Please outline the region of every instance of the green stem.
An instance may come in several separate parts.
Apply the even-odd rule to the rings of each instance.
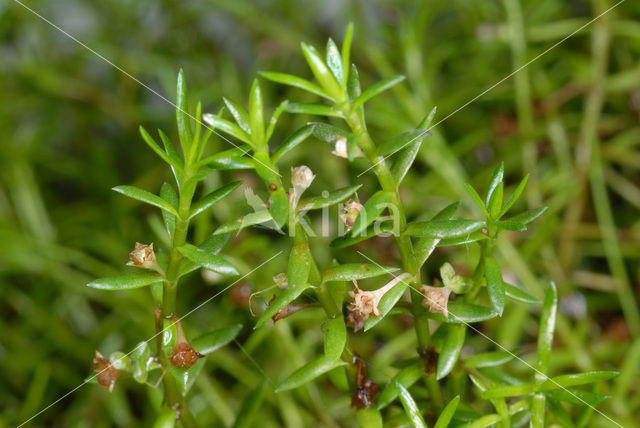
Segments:
[[[396,182],[392,175],[385,159],[377,154],[377,148],[366,128],[366,124],[356,112],[351,112],[344,118],[354,134],[361,136],[357,142],[369,161],[382,189],[392,195],[391,203],[396,206],[400,231],[402,232],[406,225],[406,218],[403,204],[398,191]],[[421,282],[420,272],[413,249],[412,243],[409,237],[401,234],[395,238],[404,270],[413,276],[413,283],[419,287]],[[425,308],[421,306],[422,296],[418,293],[411,292],[412,311],[414,316],[415,328],[420,348],[428,347],[431,341]]]

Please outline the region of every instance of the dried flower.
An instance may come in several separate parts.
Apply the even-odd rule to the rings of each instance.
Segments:
[[[424,285],[419,289],[425,297],[422,302],[422,306],[428,307],[431,313],[440,313],[447,317],[448,317],[448,308],[447,310],[449,296],[451,292],[451,289],[444,287],[435,287]]]
[[[367,318],[371,315],[379,316],[380,314],[378,307],[379,302],[383,295],[398,283],[412,275],[405,273],[394,278],[393,280],[376,290],[370,291],[364,291],[360,289],[356,281],[354,279],[355,291],[349,291],[349,295],[355,300],[348,305],[349,314],[347,317],[347,323],[354,328],[354,332],[360,330]]]
[[[348,230],[352,228],[359,214],[363,207],[360,203],[352,199],[349,199],[344,206],[341,213],[339,215],[340,220],[345,224]]]
[[[367,378],[365,364],[361,357],[356,353],[353,360],[357,370],[356,379],[356,386],[352,398],[351,407],[359,408],[369,408],[380,391],[379,386]]]
[[[177,343],[174,349],[172,354],[169,358],[171,365],[175,367],[185,368],[189,368],[196,364],[199,358],[206,356],[199,353],[186,341]]]
[[[177,342],[169,359],[171,365],[175,367],[185,368],[189,368],[196,364],[199,358],[206,356],[199,353],[187,342],[179,319],[174,317],[177,330]]]
[[[464,276],[456,274],[455,270],[451,264],[447,262],[442,265],[440,269],[440,273],[444,286],[452,291],[457,294],[463,294],[470,290],[473,284],[471,280]]]
[[[431,375],[436,373],[437,369],[438,354],[434,347],[422,347],[418,352],[425,365],[424,372],[427,377]]]
[[[287,273],[282,272],[276,275],[272,278],[276,286],[281,289],[286,289],[288,286],[288,278]]]
[[[129,254],[129,261],[126,265],[141,267],[139,268],[152,269],[161,272],[161,270],[156,260],[155,254],[153,248],[153,243],[147,245],[136,242],[135,247]]]
[[[343,158],[348,158],[348,140],[344,137],[339,137],[336,141],[334,149],[331,153],[336,156]],[[356,146],[354,149],[354,157],[359,157],[363,155],[363,154],[359,147]]]
[[[115,384],[121,373],[120,371],[113,367],[109,359],[104,358],[100,353],[101,352],[96,351],[92,366],[93,370],[97,373],[97,377],[98,383],[102,386],[107,388],[111,393],[115,385]]]

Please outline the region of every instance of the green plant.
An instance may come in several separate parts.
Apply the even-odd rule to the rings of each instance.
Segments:
[[[302,89],[325,99],[327,103],[280,103],[267,125],[261,89],[257,80],[251,86],[248,110],[228,99],[223,100],[235,123],[218,114],[205,114],[202,119],[214,129],[245,144],[213,155],[204,156],[211,130],[202,133],[199,120],[193,129],[187,113],[186,92],[182,73],[178,80],[177,120],[181,154],[161,131],[163,150],[143,128],[142,138],[172,168],[178,190],[165,182],[158,196],[130,186],[118,186],[114,190],[160,208],[171,243],[166,260],[155,254],[152,246],[137,245],[130,256],[134,265],[147,269],[142,272],[96,280],[89,284],[94,288],[118,290],[148,286],[156,303],[156,351],[152,354],[144,341],[131,356],[117,353],[107,359],[97,354],[95,364],[99,382],[110,389],[121,372],[131,372],[136,380],[146,383],[148,372],[160,373],[164,388],[164,410],[158,421],[159,426],[171,426],[177,420],[187,427],[197,425],[183,400],[205,362],[203,357],[234,339],[242,326],[230,326],[187,342],[175,310],[176,294],[181,276],[200,267],[225,275],[238,275],[236,268],[218,254],[232,232],[263,223],[275,230],[288,232],[291,242],[287,271],[273,279],[279,290],[256,322],[255,328],[317,305],[295,301],[305,294],[315,297],[324,311],[324,352],[291,373],[274,389],[276,394],[304,386],[325,373],[342,392],[350,394],[361,426],[381,427],[385,409],[398,400],[413,426],[426,426],[425,415],[439,428],[451,425],[472,427],[521,425],[530,420],[532,426],[543,427],[547,406],[554,418],[569,426],[586,426],[594,406],[607,397],[602,393],[571,388],[616,377],[617,371],[597,371],[547,378],[557,307],[557,294],[553,282],[548,286],[542,306],[534,381],[529,384],[499,367],[517,356],[497,343],[499,350],[461,358],[468,329],[479,332],[472,324],[501,317],[508,299],[518,304],[539,305],[539,300],[504,280],[494,251],[501,233],[522,231],[546,210],[541,207],[503,218],[522,194],[529,177],[522,179],[505,201],[504,164],[495,168],[484,199],[470,184],[465,187],[483,215],[477,219],[454,219],[460,203],[452,203],[428,220],[407,219],[399,189],[411,167],[436,115],[435,108],[417,127],[378,145],[369,133],[364,109],[367,101],[404,80],[400,75],[386,79],[362,91],[355,65],[349,64],[353,27],[349,25],[341,51],[330,38],[324,59],[314,47],[302,44],[303,54],[318,84],[292,75],[270,72],[260,73],[267,79]],[[228,184],[192,203],[196,188],[210,170],[254,169],[270,195],[264,208],[219,226],[212,236],[197,246],[187,243],[190,219],[207,210],[239,186],[239,182]],[[315,196],[302,198],[316,176],[306,165],[292,168],[288,193],[279,166],[284,156],[312,136],[326,143],[337,157],[351,162],[364,156],[380,187],[361,205],[356,194],[359,184]],[[367,333],[388,316],[399,312],[411,315],[419,346],[415,356],[397,363],[400,371],[381,389],[367,378],[364,362],[350,343],[347,327]],[[341,218],[348,231],[331,242],[331,249],[344,249],[379,235],[392,234],[402,267],[383,266],[358,251],[367,263],[332,263],[323,267],[314,257],[310,237],[314,236],[306,218],[308,211],[327,210],[338,204]],[[440,267],[442,284],[424,285],[422,269],[436,247],[466,248],[473,244],[481,249],[471,276],[459,275],[448,263]],[[279,116],[284,112],[342,119],[346,128],[323,122],[312,122],[295,131],[272,152],[270,145]],[[496,411],[483,417],[470,412],[460,404],[466,392],[467,375]],[[249,395],[235,423],[246,425],[265,393],[265,383]],[[357,281],[390,274],[393,278],[378,290],[362,291]],[[587,407],[575,421],[561,402]],[[348,292],[346,285],[353,280],[355,289]],[[202,116],[199,103],[194,117]],[[410,302],[401,300],[408,290]],[[520,397],[507,404],[507,397]],[[381,220],[386,210],[391,215]]]

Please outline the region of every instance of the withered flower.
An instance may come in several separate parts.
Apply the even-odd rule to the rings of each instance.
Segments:
[[[379,393],[380,389],[377,384],[368,379],[367,379],[365,363],[359,355],[355,354],[353,361],[356,366],[357,371],[356,378],[356,387],[352,396],[351,407],[359,408],[369,408]]]
[[[153,248],[153,242],[149,245],[143,244],[136,242],[135,247],[129,254],[129,261],[126,265],[133,266],[160,271],[160,267],[158,266]]]
[[[98,373],[97,376],[98,383],[112,392],[116,382],[119,377],[121,372],[112,366],[110,360],[103,357],[100,352],[96,351],[92,366],[94,372]]]
[[[428,307],[431,313],[440,313],[447,317],[448,317],[448,302],[451,289],[444,287],[435,287],[424,285],[420,289],[420,290],[424,297],[422,304],[423,306]]]
[[[353,332],[357,332],[363,328],[366,320],[369,317],[364,315],[356,309],[351,309],[349,306],[349,312],[346,318],[346,326],[353,328]]]
[[[175,367],[185,368],[189,368],[196,364],[199,358],[206,356],[199,353],[189,344],[184,335],[180,320],[174,317],[177,330],[177,342],[169,359],[170,364]]]
[[[352,199],[349,199],[344,206],[339,216],[340,220],[345,224],[348,230],[352,228],[359,214],[363,207],[361,204]]]
[[[437,368],[438,354],[434,347],[427,347],[425,346],[418,350],[418,352],[425,365],[425,375],[429,376],[436,373]]]
[[[180,342],[175,346],[172,354],[169,358],[171,365],[175,367],[185,368],[189,368],[196,364],[199,358],[206,356],[199,353],[186,341],[184,342]]]
[[[381,314],[378,309],[378,304],[383,295],[397,284],[405,279],[410,277],[412,275],[405,273],[394,278],[393,280],[376,290],[370,291],[364,291],[360,289],[356,281],[354,279],[355,291],[349,291],[349,295],[355,300],[349,304],[349,310],[357,310],[367,317],[373,314],[377,316]]]

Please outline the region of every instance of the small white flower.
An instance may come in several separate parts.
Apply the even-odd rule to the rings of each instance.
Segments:
[[[336,141],[334,149],[331,153],[336,156],[347,159],[348,157],[348,145],[346,137],[339,137]],[[358,157],[362,156],[362,152],[359,147],[355,147],[354,153],[354,157]]]
[[[447,317],[448,317],[448,302],[451,289],[444,287],[435,287],[424,285],[420,288],[420,290],[425,298],[423,299],[422,304],[423,306],[428,307],[431,313],[440,313]]]
[[[311,184],[315,177],[311,169],[305,165],[297,167],[291,169],[291,182],[293,186],[295,191],[301,195]]]

